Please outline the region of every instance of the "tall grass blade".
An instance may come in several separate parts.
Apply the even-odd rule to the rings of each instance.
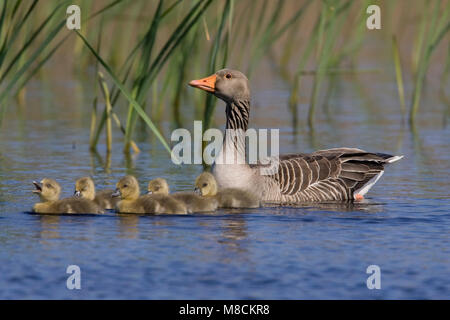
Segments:
[[[98,72],[99,82],[103,95],[105,103],[105,108],[107,117],[106,122],[106,141],[107,153],[110,153],[112,149],[112,134],[111,117],[112,109],[110,97],[109,90],[103,75],[101,72]]]
[[[399,95],[402,118],[404,119],[406,111],[404,92],[404,87],[403,83],[402,70],[399,51],[397,40],[395,36],[395,34],[392,38],[392,42],[394,61],[396,77],[398,93]]]
[[[433,52],[447,33],[450,31],[450,22],[448,19],[450,15],[450,6],[446,6],[439,22],[438,19],[442,2],[440,1],[435,3],[435,6],[430,21],[430,25],[427,34],[424,53],[421,56],[419,60],[417,74],[415,79],[412,101],[409,118],[410,125],[413,126],[415,122],[416,117],[419,107],[423,85],[429,65],[430,60]]]
[[[41,53],[57,35],[66,22],[65,19],[59,23],[49,32],[46,38],[45,38],[34,52],[24,64],[13,76],[11,80],[5,88],[0,94],[0,110],[1,108],[0,117],[0,125],[2,121],[2,116],[4,113],[5,108],[5,104],[3,104],[3,100],[8,96],[14,86],[25,73]]]
[[[125,88],[121,82],[118,79],[111,69],[101,57],[97,53],[83,36],[77,31],[75,31],[77,35],[81,38],[87,47],[95,57],[96,57],[103,67],[108,73],[115,84],[120,90],[121,92],[127,99],[131,105],[136,111],[138,114],[145,122],[159,140],[166,150],[171,154],[171,150],[164,138],[156,127],[152,121],[143,110],[141,106],[137,102]]]
[[[215,73],[217,66],[216,62],[220,46],[222,39],[222,35],[225,25],[226,20],[230,10],[231,1],[227,0],[224,5],[224,7],[221,19],[211,51],[210,58],[208,66],[209,74]],[[203,130],[207,130],[210,126],[212,117],[214,113],[216,100],[212,95],[207,95],[206,98],[204,115],[203,124]],[[221,66],[224,67],[224,65]]]
[[[17,62],[27,49],[34,41],[43,30],[45,27],[51,20],[55,15],[61,6],[62,6],[68,3],[68,0],[66,0],[59,3],[52,12],[41,24],[33,33],[26,42],[16,55],[13,58],[9,64],[6,69],[2,74],[0,78],[0,82],[2,82],[11,70],[12,68]],[[58,30],[59,32],[59,27]]]

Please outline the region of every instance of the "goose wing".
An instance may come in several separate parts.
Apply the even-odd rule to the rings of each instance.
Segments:
[[[379,153],[371,153],[360,149],[352,148],[337,148],[333,149],[322,150],[309,154],[288,154],[279,157],[279,165],[277,173],[268,177],[279,187],[281,195],[281,200],[290,202],[307,201],[318,201],[341,200],[353,199],[356,194],[364,195],[383,173],[384,165],[400,159],[400,157]]]

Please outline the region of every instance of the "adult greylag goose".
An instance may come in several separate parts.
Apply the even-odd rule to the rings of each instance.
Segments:
[[[277,170],[269,174],[262,174],[263,170],[267,165],[260,164],[250,165],[245,162],[245,137],[242,133],[248,129],[248,125],[250,110],[250,92],[248,80],[244,74],[235,70],[223,69],[208,77],[191,81],[189,85],[215,95],[226,103],[226,130],[223,144],[213,166],[212,171],[220,188],[237,188],[247,190],[257,194],[261,200],[267,203],[280,203],[291,204],[309,202],[318,202],[363,199],[365,195],[383,174],[385,165],[398,161],[404,156],[394,156],[382,153],[373,153],[355,148],[337,148],[317,151],[310,154],[305,153],[281,155],[277,158],[278,164]],[[231,164],[229,161],[218,163],[217,159],[235,159]],[[234,134],[235,138],[228,138],[228,132],[239,132]]]
[[[170,193],[169,195],[169,186],[166,179],[160,178],[155,178],[149,182],[148,187],[148,195],[159,195],[162,197],[170,197],[177,200],[182,202],[186,207],[188,212],[191,213],[212,212],[216,210],[218,206],[218,203],[215,199],[205,198],[193,192],[187,192],[189,191]]]
[[[118,197],[111,197],[115,190],[103,190],[96,193],[94,181],[89,177],[84,177],[77,180],[75,184],[75,190],[74,195],[77,197],[85,198],[95,202],[99,206],[103,209],[114,209],[119,199]]]
[[[40,182],[33,181],[35,188],[34,193],[39,195],[41,202],[37,203],[33,206],[33,211],[37,213],[54,214],[86,213],[103,213],[102,209],[92,201],[87,199],[71,197],[59,200],[61,189],[60,185],[55,180],[47,178],[45,178]]]
[[[256,208],[260,207],[260,202],[256,195],[247,191],[235,188],[226,188],[219,191],[217,185],[216,180],[212,174],[208,172],[204,172],[196,178],[195,185],[196,189],[201,193],[201,195],[207,199],[216,199],[220,208]]]

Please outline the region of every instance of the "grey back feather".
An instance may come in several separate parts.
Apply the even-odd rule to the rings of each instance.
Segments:
[[[289,203],[306,202],[348,200],[353,199],[355,191],[359,190],[382,172],[385,166],[393,156],[379,153],[371,153],[355,148],[337,148],[333,149],[322,150],[309,154],[289,154],[280,156],[278,172],[265,178],[266,183],[265,198],[270,201]]]

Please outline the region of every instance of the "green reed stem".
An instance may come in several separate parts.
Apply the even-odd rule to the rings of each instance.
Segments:
[[[432,54],[440,42],[450,30],[450,23],[449,19],[450,13],[450,7],[446,6],[439,21],[438,20],[439,15],[441,12],[441,1],[435,3],[435,5],[430,22],[430,25],[427,34],[424,53],[421,56],[419,60],[417,74],[415,80],[412,102],[409,119],[410,126],[414,124],[419,107],[422,89]]]
[[[102,72],[98,72],[98,78],[100,86],[101,87],[105,103],[105,108],[107,116],[106,125],[106,139],[107,153],[111,152],[112,148],[112,136],[111,115],[112,109],[109,90],[103,75]]]
[[[231,1],[227,0],[224,5],[224,7],[220,22],[213,45],[211,49],[209,64],[208,70],[210,75],[216,72],[217,66],[216,62],[218,54],[222,40],[222,35],[227,17],[230,11]],[[212,95],[207,95],[205,105],[204,117],[203,122],[204,120],[203,130],[210,128],[211,122],[212,117],[214,113],[216,100]],[[225,46],[229,45],[226,41]],[[224,67],[224,63],[223,61],[222,67]]]
[[[111,78],[119,89],[136,111],[140,117],[144,120],[147,125],[160,141],[161,143],[168,152],[171,153],[171,150],[167,143],[161,134],[152,121],[143,110],[141,106],[137,102],[126,89],[103,59],[101,58],[88,42],[78,31],[75,31],[78,36],[82,38],[83,41],[88,48],[91,52],[99,61],[104,68],[109,74]]]
[[[400,58],[399,50],[397,40],[395,35],[393,35],[392,38],[393,55],[396,75],[397,86],[400,102],[402,117],[404,117],[406,112],[405,100],[404,93],[404,89],[402,73],[402,68]]]

